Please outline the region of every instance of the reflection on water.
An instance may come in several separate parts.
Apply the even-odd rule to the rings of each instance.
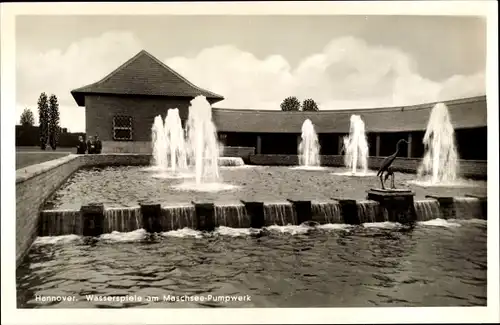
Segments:
[[[478,220],[450,221],[439,220],[420,224],[411,231],[389,223],[374,224],[358,227],[339,225],[312,228],[303,226],[271,227],[263,230],[220,228],[215,233],[205,234],[187,229],[169,232],[152,237],[141,230],[126,234],[114,233],[92,240],[76,236],[47,237],[38,239],[17,274],[19,307],[151,307],[155,308],[212,306],[237,307],[358,307],[381,306],[449,306],[486,305],[486,223]],[[165,301],[147,302],[146,296],[190,296],[249,295],[252,300],[239,302],[202,302],[198,301],[170,302]],[[88,295],[111,295],[123,297],[122,301],[86,301]],[[38,301],[37,297],[57,296],[74,297],[78,301]]]

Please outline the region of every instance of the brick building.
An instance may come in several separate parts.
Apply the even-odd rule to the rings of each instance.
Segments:
[[[254,148],[256,154],[296,154],[302,124],[305,119],[311,119],[318,133],[322,155],[335,155],[340,153],[341,145],[341,138],[349,132],[349,119],[352,114],[358,114],[364,120],[370,149],[369,156],[387,156],[394,151],[396,142],[403,137],[411,143],[404,148],[407,157],[422,158],[424,150],[422,140],[434,102],[420,105],[399,107],[343,110],[322,110],[318,112],[290,112],[263,110],[246,110],[213,108],[213,118],[221,140],[226,146]],[[178,108],[183,124],[187,118],[189,103],[196,95],[204,95],[211,104],[224,100],[222,96],[194,85],[147,52],[142,51],[100,81],[72,91],[72,95],[79,106],[86,106],[86,135],[98,134],[103,142],[103,152],[151,152],[151,127],[155,116],[162,114],[163,118],[169,108]],[[487,118],[486,95],[444,102],[448,107],[455,130],[458,149],[461,159],[478,160],[487,160]]]
[[[196,96],[203,95],[212,104],[224,99],[223,97],[194,85],[147,52],[143,50],[98,82],[76,89],[71,92],[75,100],[79,106],[85,106],[86,126],[86,135],[91,136],[98,134],[103,144],[103,152],[151,152],[151,129],[155,116],[160,115],[164,117],[169,108],[178,108],[183,124],[187,120],[190,101]]]

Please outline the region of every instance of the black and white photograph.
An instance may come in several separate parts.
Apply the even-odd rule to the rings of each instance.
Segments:
[[[498,5],[492,1],[362,2],[267,3],[48,3],[2,4],[2,310],[9,310],[5,323],[55,322],[74,323],[170,323],[411,322],[499,322],[498,232]],[[31,313],[34,309],[49,313],[46,319]],[[116,316],[100,316],[105,308]]]

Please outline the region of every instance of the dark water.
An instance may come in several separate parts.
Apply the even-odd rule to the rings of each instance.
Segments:
[[[479,221],[446,221],[421,223],[410,231],[384,224],[389,229],[363,227],[335,229],[317,229],[301,227],[275,227],[256,235],[236,235],[236,230],[222,229],[207,236],[185,236],[195,231],[182,230],[149,238],[141,231],[124,234],[112,234],[93,242],[85,242],[80,236],[69,242],[66,237],[52,237],[39,239],[18,271],[18,306],[27,308],[40,307],[145,307],[162,308],[175,307],[358,307],[381,306],[455,306],[486,305],[487,286],[486,223]],[[249,301],[210,302],[192,301],[175,302],[163,301],[169,295],[194,297],[225,296],[251,297]],[[127,301],[95,302],[86,300],[86,295],[120,296]],[[36,294],[43,298],[70,296],[78,300],[71,302],[42,302],[35,299]],[[160,301],[146,302],[147,296],[158,296]],[[60,243],[42,244],[57,239]]]

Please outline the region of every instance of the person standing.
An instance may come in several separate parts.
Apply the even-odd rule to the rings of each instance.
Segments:
[[[97,134],[95,136],[95,152],[96,154],[100,154],[102,150],[102,143]]]
[[[77,150],[77,154],[84,154],[86,153],[87,147],[85,141],[84,141],[82,136],[79,136],[78,138],[78,142],[76,146]]]
[[[89,136],[89,139],[87,143],[88,154],[94,154],[95,152],[95,143],[92,137],[93,136]]]

